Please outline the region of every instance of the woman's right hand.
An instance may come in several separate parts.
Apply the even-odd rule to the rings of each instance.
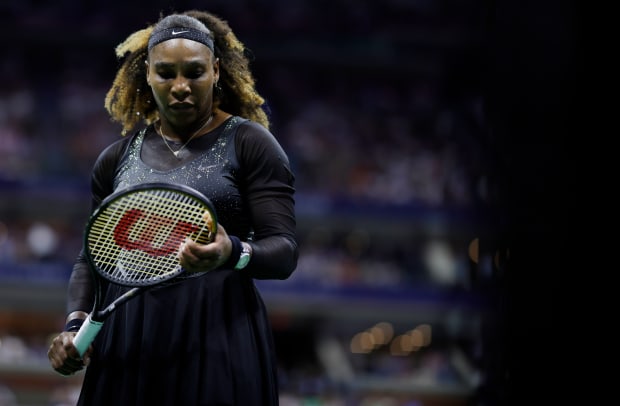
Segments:
[[[53,369],[60,374],[66,376],[72,375],[81,370],[88,365],[90,358],[90,353],[92,350],[92,346],[88,348],[88,349],[82,358],[73,344],[73,340],[77,332],[63,332],[53,338],[53,339],[48,350],[48,358]]]

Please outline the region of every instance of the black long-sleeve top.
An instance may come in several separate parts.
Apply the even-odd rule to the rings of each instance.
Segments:
[[[181,183],[197,189],[210,199],[215,206],[219,223],[225,227],[229,235],[234,235],[251,244],[253,251],[251,262],[241,271],[256,279],[287,279],[296,267],[298,255],[296,232],[294,175],[291,170],[288,158],[274,136],[262,126],[252,121],[231,117],[216,129],[194,140],[185,147],[181,159],[176,158],[151,125],[108,146],[97,159],[92,172],[92,207],[93,211],[109,194],[139,183],[153,182]],[[93,289],[91,276],[83,250],[75,262],[69,284],[67,306],[68,313],[78,310],[89,312],[93,305]]]

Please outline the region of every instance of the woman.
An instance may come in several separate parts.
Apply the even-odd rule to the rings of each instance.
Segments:
[[[261,107],[265,100],[256,92],[243,47],[226,22],[207,12],[191,11],[162,18],[157,24],[132,34],[115,50],[123,62],[104,103],[113,120],[122,124],[122,135],[131,134],[110,145],[99,156],[92,173],[93,210],[109,194],[143,182],[164,182],[187,185],[205,194],[215,206],[219,223],[215,241],[203,246],[188,240],[179,250],[180,263],[188,271],[185,280],[169,286],[149,290],[115,311],[81,359],[71,341],[93,305],[91,273],[82,253],[77,259],[68,286],[67,323],[64,331],[54,338],[47,353],[53,368],[63,375],[72,374],[87,366],[78,405],[274,405],[278,403],[275,354],[267,312],[252,279],[287,279],[297,266],[298,248],[295,234],[294,179],[287,156],[270,131],[268,118]],[[126,289],[107,283],[103,289],[107,304]]]

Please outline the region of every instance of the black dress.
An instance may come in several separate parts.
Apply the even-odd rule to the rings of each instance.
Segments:
[[[295,233],[294,197],[294,179],[287,156],[271,133],[256,123],[233,116],[216,129],[192,141],[184,150],[180,160],[176,158],[150,126],[128,138],[114,143],[101,154],[93,171],[93,203],[94,207],[110,193],[139,183],[150,182],[182,183],[198,190],[211,199],[216,209],[218,220],[230,234],[252,243],[253,256],[249,266],[242,270],[218,269],[208,273],[192,274],[178,283],[149,290],[121,307],[105,323],[94,343],[94,352],[85,373],[79,404],[84,406],[161,405],[278,405],[278,394],[275,353],[268,316],[262,299],[253,282],[254,278],[286,279],[295,268],[298,254]],[[92,309],[92,287],[84,257],[80,255],[73,271],[69,288],[68,312]],[[111,284],[104,284],[103,289],[106,304],[127,289]]]

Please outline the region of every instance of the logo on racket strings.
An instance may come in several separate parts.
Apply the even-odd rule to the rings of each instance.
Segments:
[[[171,229],[172,219],[151,214],[146,214],[141,210],[137,209],[127,210],[114,229],[114,239],[117,245],[127,250],[140,250],[152,256],[166,256],[177,251],[180,245],[185,239],[189,235],[198,231],[201,227],[187,222],[177,221]]]

